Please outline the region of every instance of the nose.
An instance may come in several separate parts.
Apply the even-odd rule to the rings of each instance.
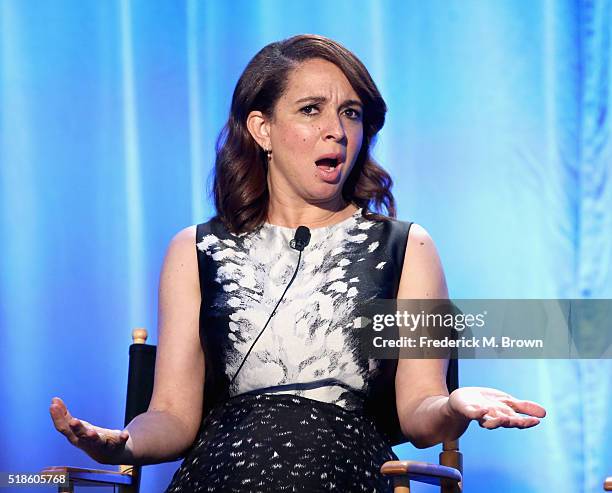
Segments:
[[[325,140],[331,139],[339,142],[346,139],[346,133],[344,127],[340,118],[338,115],[330,115],[326,120],[323,129],[323,135]]]

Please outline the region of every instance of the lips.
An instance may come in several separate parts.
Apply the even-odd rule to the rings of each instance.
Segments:
[[[315,162],[318,176],[324,181],[328,183],[338,183],[340,179],[342,166],[345,158],[341,153],[331,153],[319,157]]]
[[[315,164],[319,167],[326,168],[324,169],[334,168],[340,164],[344,162],[345,158],[342,153],[329,153],[319,157],[319,158],[315,160]]]

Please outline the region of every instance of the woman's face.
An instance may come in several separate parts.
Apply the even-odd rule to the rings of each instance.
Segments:
[[[350,172],[360,151],[363,137],[362,106],[360,99],[341,70],[336,65],[321,59],[312,59],[302,63],[290,74],[285,92],[277,102],[272,120],[266,123],[272,156],[269,164],[268,183],[271,196],[286,204],[307,203],[330,209],[336,209],[342,205],[342,187]]]

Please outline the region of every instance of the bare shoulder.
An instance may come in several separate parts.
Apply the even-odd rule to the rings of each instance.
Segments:
[[[182,242],[195,240],[197,225],[192,225],[187,227],[186,227],[175,234],[172,241]]]
[[[406,258],[412,260],[418,260],[433,263],[440,260],[439,259],[437,251],[434,241],[427,230],[422,226],[416,223],[413,223],[410,229],[406,250]]]
[[[411,299],[438,298],[438,299],[447,298],[448,294],[445,278],[441,261],[433,239],[425,228],[415,222],[410,228],[399,287],[398,298]]]
[[[183,255],[192,256],[195,252],[196,230],[196,226],[192,225],[185,228],[176,233],[171,240],[168,247],[168,252],[174,253],[178,255]]]
[[[196,242],[196,225],[184,228],[174,235],[167,248],[163,266],[161,283],[163,288],[164,281],[173,280],[184,281],[189,280],[194,281],[198,280]]]
[[[163,332],[193,330],[193,323],[185,324],[185,308],[195,308],[199,303],[199,281],[196,244],[196,226],[189,226],[175,234],[168,246],[161,271],[159,287],[159,324],[160,338]],[[167,326],[164,322],[168,315],[171,319],[180,318],[182,323],[178,325],[171,324]],[[193,322],[193,314],[189,322]],[[186,313],[190,313],[194,310],[190,310]]]

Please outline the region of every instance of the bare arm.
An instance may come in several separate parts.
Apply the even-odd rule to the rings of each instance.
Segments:
[[[136,417],[123,431],[101,428],[79,419],[72,417],[60,399],[53,399],[50,410],[55,426],[74,445],[82,449],[97,461],[109,464],[150,464],[173,460],[181,456],[194,441],[201,422],[204,378],[204,356],[200,343],[198,326],[200,303],[199,279],[195,243],[195,227],[190,227],[178,233],[171,242],[166,255],[160,278],[158,323],[159,331],[153,395],[148,411]]]
[[[445,378],[448,360],[440,359],[406,359],[399,359],[396,377],[396,395],[398,411],[402,432],[416,447],[428,447],[454,435],[458,436],[464,432],[470,422],[466,419],[451,419],[447,409],[448,391],[446,387]],[[448,299],[448,292],[443,271],[435,246],[426,231],[417,224],[413,224],[410,231],[398,293],[398,299]]]
[[[545,417],[545,410],[537,404],[529,401],[522,401],[495,389],[468,387],[457,389],[449,396],[445,378],[448,360],[442,359],[407,359],[399,359],[396,377],[396,401],[402,433],[417,447],[424,448],[445,441],[456,439],[463,434],[472,420],[477,420],[483,428],[512,427],[525,428],[539,424],[538,417]],[[448,299],[448,292],[444,274],[436,248],[428,233],[421,227],[415,224],[411,227],[397,299]],[[517,413],[530,414],[522,417]]]
[[[200,294],[197,259],[195,244],[195,226],[179,232],[172,241],[165,258],[160,278],[158,321],[159,332],[153,395],[147,412],[137,417],[127,426],[130,436],[128,443],[134,463],[155,463],[177,459],[193,443],[201,422],[204,378],[204,355],[200,344],[198,323],[201,298]]]

